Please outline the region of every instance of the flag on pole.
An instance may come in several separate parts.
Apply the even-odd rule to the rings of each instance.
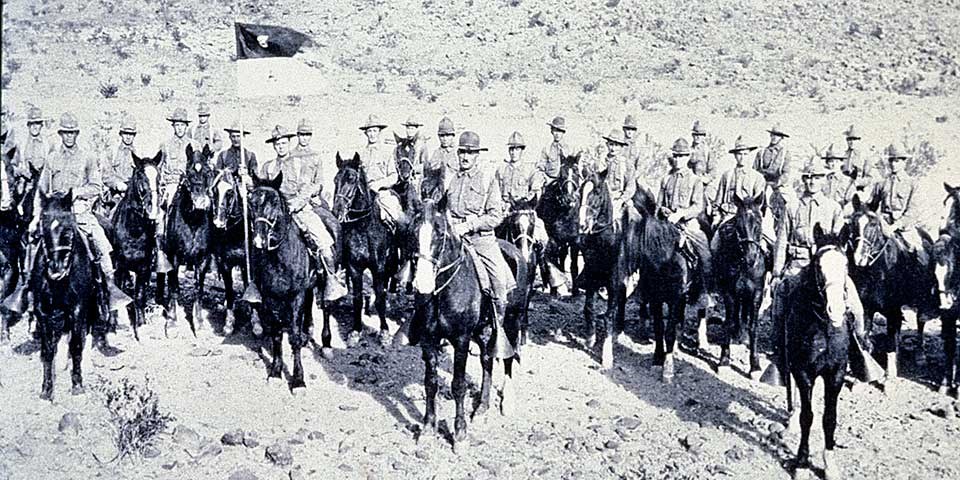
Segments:
[[[235,28],[237,51],[237,60],[243,59],[273,57],[291,57],[297,54],[303,46],[313,45],[312,39],[307,35],[291,28],[267,25],[241,23],[237,22]]]
[[[235,29],[238,88],[238,95],[242,98],[262,96],[287,96],[301,94],[319,94],[326,89],[326,80],[319,71],[292,57],[302,53],[302,48],[317,45],[310,36],[299,31],[287,27],[235,22]]]

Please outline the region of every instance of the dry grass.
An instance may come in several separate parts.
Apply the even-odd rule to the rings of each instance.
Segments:
[[[154,444],[158,435],[166,429],[175,419],[171,416],[161,411],[157,395],[152,389],[148,378],[141,384],[133,383],[127,377],[118,381],[104,380],[96,387],[104,399],[105,405],[111,416],[111,421],[116,430],[114,440],[118,453],[118,460],[133,454],[141,454],[145,448]]]
[[[99,91],[103,98],[114,98],[118,96],[119,90],[119,85],[111,80],[107,82],[101,82],[99,87]]]

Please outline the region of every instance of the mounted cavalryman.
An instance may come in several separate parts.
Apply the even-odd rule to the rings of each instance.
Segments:
[[[861,137],[854,125],[851,125],[844,133],[847,145],[847,149],[843,157],[842,173],[852,178],[858,178],[862,176],[867,168],[867,159],[862,156],[860,150],[856,145],[856,142],[860,141]]]
[[[848,202],[846,197],[850,184],[850,179],[841,172],[841,164],[844,157],[834,152],[832,143],[824,153],[821,158],[825,163],[827,171],[823,190],[825,195],[834,200],[843,207]]]
[[[748,165],[747,155],[758,147],[745,144],[741,135],[736,140],[733,148],[728,151],[737,160],[734,168],[722,173],[716,185],[716,192],[710,201],[715,208],[712,221],[715,226],[714,231],[717,232],[733,218],[736,213],[735,199],[763,199],[766,184],[764,177]],[[712,251],[716,251],[719,235],[714,234],[711,244]],[[771,244],[776,233],[774,231],[764,232]]]
[[[197,125],[189,132],[189,136],[194,142],[196,148],[202,150],[204,145],[208,145],[212,152],[218,152],[223,148],[223,144],[220,131],[212,126],[209,120],[211,113],[209,105],[205,102],[200,102],[197,109],[198,121]]]
[[[429,158],[424,165],[424,175],[426,176],[428,172],[438,172],[442,171],[442,177],[444,181],[444,185],[439,187],[436,191],[426,191],[427,188],[433,188],[430,185],[421,183],[421,197],[425,199],[428,198],[435,198],[446,188],[454,174],[458,171],[459,160],[457,158],[455,126],[451,119],[445,116],[439,121],[438,130],[438,140],[440,145]]]
[[[196,148],[187,133],[188,124],[192,122],[188,118],[186,109],[177,107],[167,120],[172,124],[173,134],[161,146],[161,161],[159,167],[160,176],[158,186],[160,194],[161,212],[157,220],[157,236],[162,238],[166,220],[165,213],[173,199],[188,162],[186,155],[186,146],[192,145]]]
[[[215,169],[219,171],[226,171],[234,175],[239,175],[246,180],[246,185],[250,185],[249,181],[249,177],[255,174],[257,170],[257,159],[255,153],[242,144],[244,137],[250,134],[250,132],[242,128],[239,120],[236,120],[228,127],[223,130],[227,132],[231,144],[229,148],[220,152],[217,156],[215,164]],[[240,155],[241,147],[243,147],[244,157],[245,162],[241,162]],[[246,166],[246,171],[240,171],[241,164]]]
[[[790,189],[789,183],[792,164],[791,156],[783,141],[790,136],[783,132],[780,126],[776,123],[768,132],[770,136],[770,144],[758,153],[754,162],[754,169],[764,176],[767,185],[766,194],[766,204],[770,205],[771,198],[776,192]]]
[[[292,149],[290,155],[295,158],[299,158],[301,165],[301,179],[305,184],[317,186],[315,192],[311,197],[311,202],[314,206],[318,206],[322,205],[321,195],[323,192],[323,186],[324,174],[320,160],[319,153],[312,148],[311,143],[313,132],[313,128],[311,123],[307,118],[302,118],[298,124],[296,133],[297,143]]]
[[[101,225],[91,211],[92,204],[99,196],[103,187],[100,167],[97,157],[80,146],[77,141],[80,130],[77,120],[71,113],[65,113],[61,116],[58,133],[61,138],[61,145],[51,148],[46,157],[46,164],[40,177],[38,186],[39,194],[35,197],[34,216],[28,228],[29,238],[35,238],[39,233],[41,208],[40,203],[41,195],[63,194],[72,191],[74,213],[76,217],[77,227],[88,246],[93,260],[99,267],[105,305],[101,305],[101,311],[117,314],[118,320],[126,317],[126,305],[132,300],[114,284],[114,267],[111,258],[112,247]],[[24,276],[18,284],[17,289],[3,304],[12,311],[23,314],[29,306],[24,305],[25,294],[33,268],[37,246],[32,246],[29,251]],[[102,350],[108,347],[106,343],[106,329],[110,325],[105,314],[102,322],[94,326],[95,344]]]
[[[387,127],[376,115],[371,114],[364,125],[359,127],[366,137],[366,144],[361,153],[361,157],[367,179],[367,187],[372,191],[377,193],[377,201],[380,208],[381,220],[391,230],[395,229],[396,222],[402,215],[402,206],[398,198],[390,189],[397,182],[399,177],[392,149],[383,142],[380,137],[381,131]]]
[[[543,180],[537,183],[545,185],[558,178],[560,171],[561,161],[564,156],[575,154],[569,144],[563,140],[567,130],[565,118],[561,116],[556,116],[548,124],[552,138],[550,144],[543,148],[536,164],[536,168]]]
[[[307,243],[316,255],[331,281],[327,282],[327,288],[323,295],[325,299],[331,301],[342,297],[346,292],[342,279],[338,278],[337,265],[334,248],[335,242],[323,221],[314,209],[311,200],[320,191],[320,185],[306,180],[313,174],[303,167],[303,158],[290,155],[289,140],[297,135],[289,131],[285,127],[278,125],[273,130],[271,137],[264,142],[272,145],[277,155],[272,159],[266,160],[258,166],[257,177],[264,180],[272,180],[282,173],[283,179],[280,188],[280,193],[286,201],[295,224],[299,227]]]
[[[107,157],[103,175],[104,186],[108,188],[111,199],[124,193],[127,189],[127,181],[131,178],[134,168],[132,155],[135,153],[134,140],[137,133],[137,126],[133,116],[126,114],[122,116],[119,132],[120,143],[113,155]]]
[[[45,162],[45,158],[50,149],[50,147],[43,133],[43,128],[46,120],[40,108],[36,107],[31,107],[28,111],[26,123],[28,131],[29,137],[19,146],[18,151],[19,158],[17,175],[20,180],[30,180],[32,175],[31,168],[38,171],[43,168]]]
[[[529,162],[522,159],[526,147],[523,137],[519,132],[515,131],[510,136],[507,143],[508,157],[496,170],[496,180],[500,189],[503,202],[508,210],[512,210],[518,202],[534,202],[538,197],[540,190],[535,183],[536,179],[533,165]],[[542,220],[538,216],[535,221],[533,240],[543,246],[549,240]],[[534,203],[530,208],[536,207]]]
[[[420,134],[420,128],[424,125],[415,116],[411,115],[403,124],[408,139],[415,139],[415,151],[414,158],[411,159],[413,168],[413,176],[412,178],[413,184],[419,186],[422,178],[424,168],[428,161],[428,153],[426,143],[427,137]]]
[[[916,226],[916,219],[914,218],[916,181],[904,171],[907,160],[912,157],[905,152],[901,152],[895,145],[890,145],[887,150],[890,172],[884,180],[878,184],[875,199],[879,201],[879,209],[885,221],[885,233],[900,240],[910,252],[914,253],[922,265],[927,265],[929,259]]]
[[[614,218],[620,219],[620,214],[625,206],[629,207],[630,214],[635,217],[637,213],[632,201],[637,186],[634,166],[624,154],[624,149],[629,145],[621,132],[614,128],[608,135],[602,137],[605,142],[607,153],[596,162],[595,167],[598,174],[605,174],[604,179],[606,185],[609,190],[615,213]]]

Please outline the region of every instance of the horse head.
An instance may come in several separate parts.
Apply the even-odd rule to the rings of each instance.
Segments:
[[[939,301],[940,310],[949,310],[954,307],[957,291],[960,286],[960,275],[956,275],[958,246],[957,241],[950,234],[941,234],[940,238],[934,243],[932,250],[933,275],[936,281],[935,288]]]
[[[960,233],[960,186],[956,187],[944,182],[943,186],[947,194],[943,202],[945,209],[945,213],[941,225],[941,231],[953,234]]]
[[[41,192],[41,203],[40,226],[43,239],[42,246],[46,262],[44,268],[49,279],[53,281],[59,281],[68,275],[71,269],[75,242],[81,241],[77,238],[77,226],[76,219],[73,209],[73,195],[72,189],[65,193],[56,193],[48,196]]]
[[[186,190],[190,197],[192,207],[194,211],[205,211],[209,210],[211,202],[210,193],[210,183],[213,177],[211,163],[210,161],[214,153],[210,150],[209,145],[205,144],[201,152],[193,149],[192,144],[186,147],[187,168],[184,174],[184,182]]]
[[[537,199],[535,198],[520,199],[512,201],[510,210],[511,214],[505,219],[504,223],[506,239],[517,247],[525,260],[530,261],[533,252],[532,248],[535,243],[534,234],[537,218],[535,210],[537,203]]]
[[[135,211],[141,212],[148,220],[156,220],[159,213],[158,166],[162,158],[162,152],[158,152],[153,158],[147,157],[138,157],[135,153],[131,153],[134,164],[134,169],[125,197],[130,199],[133,203]]]
[[[582,177],[579,163],[581,154],[578,152],[577,154],[568,156],[562,155],[560,161],[560,166],[558,179],[561,187],[561,196],[564,201],[566,207],[575,207],[580,200],[577,194],[580,190],[582,181]]]
[[[419,138],[419,133],[413,137],[401,137],[394,133],[396,144],[394,151],[394,158],[395,160],[400,182],[406,182],[410,180],[414,172],[413,162],[416,157],[416,144]]]
[[[580,234],[589,234],[609,227],[614,222],[612,199],[609,190],[606,185],[606,171],[593,175],[582,183],[579,200],[578,221]]]
[[[424,202],[421,212],[414,221],[411,231],[414,237],[410,239],[414,245],[411,249],[417,260],[413,284],[419,294],[433,294],[438,292],[437,285],[438,276],[444,274],[449,280],[455,273],[463,259],[462,245],[455,235],[450,232],[446,209],[447,200],[445,195],[438,201],[428,200]]]
[[[338,170],[334,180],[334,199],[332,212],[341,223],[355,220],[349,217],[351,213],[361,213],[363,217],[372,209],[372,199],[367,184],[366,175],[361,163],[359,154],[355,153],[352,158],[344,160],[338,152],[335,157]]]
[[[842,236],[846,238],[846,243],[852,252],[854,264],[859,267],[866,267],[872,265],[883,253],[889,238],[884,232],[882,219],[879,213],[879,198],[867,204],[861,202],[858,197],[854,197],[852,204],[854,211],[850,218],[848,225],[844,228]]]
[[[738,195],[734,195],[734,203],[737,209],[733,221],[734,231],[736,239],[742,253],[747,256],[761,252],[762,232],[762,219],[761,206],[764,200],[763,193],[753,198],[741,199]]]
[[[839,327],[844,324],[846,309],[846,291],[848,264],[847,257],[839,247],[839,238],[835,235],[825,234],[820,224],[816,224],[813,231],[814,241],[817,248],[810,264],[812,273],[814,277],[813,284],[823,301],[827,318],[832,326]]]
[[[253,220],[253,236],[252,241],[253,247],[259,250],[275,251],[284,241],[290,220],[290,215],[287,209],[287,205],[280,192],[283,176],[281,171],[274,180],[254,179],[254,188],[250,198],[250,215]]]
[[[215,228],[222,230],[226,229],[230,224],[231,219],[241,220],[242,216],[240,191],[239,187],[240,183],[238,176],[226,169],[218,173],[212,182],[211,188],[211,192],[213,196],[212,208],[213,218],[213,224]]]

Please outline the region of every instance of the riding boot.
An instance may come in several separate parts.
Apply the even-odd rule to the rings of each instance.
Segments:
[[[18,281],[14,291],[9,294],[3,301],[2,307],[15,314],[22,315],[29,314],[32,310],[32,304],[29,293],[29,285],[31,278],[37,250],[37,246],[31,245],[27,247],[27,256],[24,265],[24,269]]]
[[[506,309],[504,302],[495,299],[491,299],[491,306],[493,325],[493,335],[495,344],[494,349],[494,359],[506,359],[514,357],[516,353],[508,338],[503,325],[503,320],[505,315]]]
[[[327,279],[324,294],[324,300],[329,301],[336,301],[348,294],[345,282],[343,278],[343,271],[336,269],[336,263],[333,250],[332,248],[323,248],[318,250],[318,256],[327,275]]]

